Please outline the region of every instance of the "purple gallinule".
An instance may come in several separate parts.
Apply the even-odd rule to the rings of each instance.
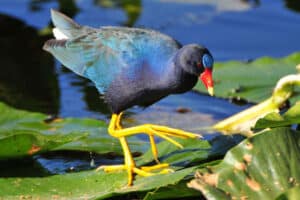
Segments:
[[[56,39],[51,39],[46,42],[43,49],[49,52],[53,55],[64,65],[76,73],[91,80],[94,83],[100,94],[104,96],[105,101],[113,113],[108,129],[110,135],[119,139],[123,149],[124,155],[124,164],[120,165],[106,166],[99,167],[107,172],[123,170],[127,170],[128,174],[128,185],[132,185],[133,181],[133,174],[137,174],[143,176],[149,176],[155,174],[153,171],[160,171],[157,173],[165,173],[171,171],[167,163],[160,164],[158,160],[158,154],[154,136],[160,137],[168,141],[181,148],[181,144],[170,137],[191,138],[197,138],[199,135],[181,130],[159,125],[147,124],[127,128],[123,128],[121,124],[121,117],[124,110],[136,105],[145,107],[150,105],[171,94],[183,93],[192,89],[200,78],[210,94],[213,95],[213,82],[212,78],[213,62],[213,58],[208,49],[197,44],[191,44],[182,46],[175,40],[168,36],[153,30],[148,29],[121,27],[112,27],[108,26],[99,28],[93,28],[86,26],[81,26],[68,17],[57,11],[52,10],[51,15],[54,26],[53,32]],[[126,137],[142,133],[146,133],[149,137],[150,143],[153,155],[158,164],[150,167],[137,167],[132,156]]]

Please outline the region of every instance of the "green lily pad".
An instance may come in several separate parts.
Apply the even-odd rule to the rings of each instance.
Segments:
[[[127,182],[127,175],[125,172],[115,173],[109,173],[90,171],[62,175],[58,175],[42,178],[12,178],[0,179],[0,187],[1,185],[0,197],[7,199],[23,199],[20,197],[25,197],[33,199],[102,199],[138,191],[146,191],[161,187],[178,183],[182,179],[186,176],[194,172],[195,168],[188,168],[174,173],[154,176],[136,180],[134,186],[130,187],[126,186]]]
[[[171,163],[175,164],[180,167],[183,167],[188,165],[191,163],[203,160],[206,160],[209,156],[213,156],[211,154],[211,146],[209,142],[202,140],[204,141],[195,142],[195,139],[188,139],[180,140],[176,139],[185,147],[182,150],[170,143],[166,141],[161,142],[156,146],[160,149],[158,153],[159,153],[160,161],[163,162]],[[137,164],[140,165],[147,163],[153,162],[153,158],[152,153],[153,152],[149,151],[138,158],[137,159]]]
[[[249,63],[242,62],[232,61],[221,63],[216,63],[214,69],[215,90],[215,94],[217,97],[228,98],[234,98],[232,97],[241,98],[253,102],[257,103],[268,98],[272,93],[274,87],[279,79],[284,76],[290,74],[296,74],[296,67],[300,62],[300,53],[295,53],[284,58],[273,58],[265,57],[261,58]],[[194,89],[202,92],[206,92],[206,90],[201,83],[198,83]]]
[[[159,149],[158,154],[160,162],[165,163],[172,163],[175,168],[179,169],[193,165],[203,163],[204,165],[208,164],[203,161],[211,160],[222,157],[228,150],[237,144],[243,139],[237,136],[232,137],[219,136],[208,142],[207,140],[185,139],[174,139],[178,142],[183,145],[184,149],[180,149],[167,141],[163,141],[158,144],[157,147]],[[148,164],[154,162],[153,158],[152,151],[148,151],[136,159],[137,165],[143,165]]]
[[[24,178],[10,178],[0,179],[0,198],[9,199],[19,199],[23,197],[35,199],[81,199],[103,199],[130,193],[134,193],[146,199],[160,199],[159,194],[163,195],[164,198],[175,197],[174,191],[186,191],[180,194],[183,197],[199,196],[199,194],[192,191],[186,187],[186,182],[192,178],[192,175],[199,166],[196,165],[167,174],[160,174],[149,177],[143,177],[137,176],[132,187],[127,186],[127,172],[111,173],[106,173],[102,171],[97,172],[94,170],[75,173],[70,173],[62,175],[56,175],[39,178],[32,178],[28,177]],[[208,150],[210,146],[206,141],[200,140],[188,140],[180,139],[178,141],[185,145],[191,145],[191,148],[197,153],[190,155],[189,147],[187,146],[187,151],[183,150],[179,150],[174,148],[165,156],[165,160],[169,160],[166,158],[172,158],[170,162],[171,166],[175,166],[179,163],[187,163],[191,164],[196,161],[205,163],[206,160],[209,159]],[[158,151],[163,152],[173,146],[171,143],[163,142],[158,145]],[[139,164],[143,165],[149,162],[148,156],[139,159]],[[181,155],[176,158],[176,154]],[[200,157],[197,155],[206,155]],[[150,153],[149,151],[146,155]]]
[[[276,127],[289,126],[295,124],[300,124],[300,102],[298,102],[285,113],[282,116],[278,113],[271,113],[265,116],[264,118],[260,119],[256,122],[255,129],[259,129]]]
[[[207,199],[250,199],[275,199],[277,196],[291,188],[299,185],[300,181],[300,173],[299,169],[300,161],[300,132],[294,131],[289,128],[273,128],[275,129],[258,134],[251,138],[245,140],[237,146],[231,149],[226,155],[224,159],[221,163],[206,170],[199,170],[195,179],[189,183],[190,187],[200,190]]]
[[[71,133],[68,135],[48,135],[48,136],[38,133],[40,132],[34,131],[25,130],[19,131],[21,130],[3,131],[1,129],[0,134],[1,135],[0,142],[1,146],[0,151],[0,159],[14,158],[28,155],[30,156],[34,154],[52,150],[66,143],[78,140],[83,137],[76,134]]]
[[[152,190],[146,193],[147,194],[143,193],[140,197],[144,200],[148,200],[163,199],[191,199],[191,197],[195,198],[196,200],[199,196],[199,192],[187,187],[187,180],[183,180],[175,185],[168,185],[164,187],[158,188],[154,190]]]
[[[107,124],[102,121],[91,119],[81,119],[71,118],[47,120],[48,116],[40,113],[36,113],[19,110],[10,107],[0,102],[0,146],[0,159],[15,158],[17,157],[31,155],[48,151],[65,150],[69,150],[90,151],[98,153],[104,153],[113,152],[122,155],[122,150],[118,140],[110,136],[107,132]],[[143,141],[132,136],[129,141],[133,151],[145,152],[146,148]]]
[[[162,196],[167,197],[175,197],[179,195],[182,197],[198,196],[198,193],[186,187],[186,182],[192,178],[198,164],[205,165],[205,160],[211,160],[216,153],[215,151],[211,151],[211,146],[207,141],[192,139],[187,140],[183,139],[177,139],[186,149],[179,149],[172,144],[165,141],[158,144],[159,158],[162,162],[169,162],[173,169],[178,169],[174,173],[158,175],[146,178],[137,176],[132,187],[127,186],[127,172],[113,173],[108,173],[91,171],[54,175],[39,178],[39,177],[10,178],[0,179],[0,198],[8,199],[25,198],[54,199],[76,199],[80,198],[95,199],[100,199],[132,193],[149,199],[158,199]],[[0,150],[0,159],[12,158],[50,151],[65,150],[73,150],[92,151],[100,153],[111,152],[122,153],[118,141],[107,134],[107,124],[98,120],[69,118],[63,119],[57,119],[49,120],[46,115],[19,110],[9,107],[4,104],[0,103],[0,111],[3,115],[0,116],[0,144],[2,147]],[[136,159],[139,166],[154,162],[151,149],[142,156]],[[134,138],[129,144],[136,150],[144,151],[150,146],[145,142]],[[173,191],[185,191],[177,194]]]
[[[288,190],[284,193],[277,197],[276,200],[298,200],[300,196],[300,186],[295,186],[297,187],[294,187]]]

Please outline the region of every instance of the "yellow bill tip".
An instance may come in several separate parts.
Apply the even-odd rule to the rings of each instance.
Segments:
[[[214,88],[212,87],[208,87],[207,89],[210,96],[214,96]]]

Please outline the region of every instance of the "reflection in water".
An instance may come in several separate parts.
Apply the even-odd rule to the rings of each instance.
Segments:
[[[259,5],[259,0],[159,0],[162,2],[182,3],[189,4],[200,4],[211,5],[215,7],[217,11],[243,11],[248,10]]]
[[[55,75],[53,58],[41,49],[45,38],[40,37],[35,29],[27,26],[21,21],[13,18],[9,16],[0,14],[0,24],[1,28],[0,37],[0,58],[1,62],[0,85],[0,101],[3,101],[15,107],[30,110],[53,114],[58,113],[59,107],[59,92],[56,74]]]
[[[58,99],[59,93],[55,74],[53,68],[53,58],[49,55],[41,50],[44,41],[42,36],[39,36],[33,28],[25,27],[23,22],[5,16],[1,16],[0,21],[1,30],[0,37],[1,53],[0,57],[2,62],[2,71],[0,74],[0,99],[14,106],[27,109],[54,113],[58,112]],[[208,5],[211,11],[211,6],[215,6],[217,10],[223,11],[230,10],[245,10],[257,6],[261,3],[269,3],[256,0],[186,0],[146,0],[142,2],[142,0],[87,0],[83,1],[71,0],[26,0],[27,3],[17,4],[17,0],[12,1],[5,0],[12,3],[6,3],[7,7],[3,6],[1,10],[4,12],[11,7],[16,8],[16,12],[9,11],[15,15],[19,11],[21,6],[35,13],[31,17],[30,13],[22,11],[20,13],[27,13],[18,16],[22,16],[31,24],[37,24],[41,27],[49,24],[48,28],[48,32],[44,32],[47,37],[51,35],[49,13],[48,9],[53,6],[69,16],[73,17],[79,13],[85,11],[85,15],[95,15],[99,14],[97,9],[91,9],[92,5],[113,10],[117,9],[121,9],[128,15],[119,20],[125,21],[123,25],[133,26],[141,15],[142,9],[145,14],[145,16],[139,21],[140,25],[150,27],[155,24],[162,24],[165,20],[160,19],[161,15],[152,15],[152,10],[153,2],[160,5],[169,3],[175,6],[175,12],[168,11],[171,20],[175,23],[173,28],[168,21],[168,31],[177,36],[176,37],[183,35],[181,39],[191,37],[194,41],[198,41],[189,35],[184,35],[179,31],[183,28],[179,22],[180,18],[176,18],[176,14],[187,12],[183,3],[188,4],[195,4]],[[108,112],[107,108],[103,102],[99,97],[98,93],[92,84],[88,81],[76,76],[76,88],[82,91],[86,106],[90,110],[100,112],[106,115]],[[202,11],[208,7],[204,5],[204,9],[190,10],[187,16],[189,21],[195,25],[201,20],[202,15]],[[288,8],[298,11],[300,7],[298,1],[288,0],[284,0],[285,4]],[[35,23],[31,23],[37,21],[36,16],[47,20]],[[230,22],[233,27],[240,26],[235,21]],[[215,43],[220,43],[225,42],[215,37]],[[200,32],[200,26],[194,26],[195,30]],[[244,52],[249,50],[245,48],[238,51]],[[208,44],[215,45],[207,38]],[[223,52],[222,47],[214,46]],[[146,15],[150,18],[154,20],[149,22]],[[65,73],[61,73],[59,77],[67,75]],[[277,18],[272,21],[266,22],[272,24]],[[202,33],[209,35],[210,31]],[[69,90],[70,85],[63,90]],[[232,32],[238,30],[233,28]],[[81,102],[80,97],[77,102]],[[143,9],[142,6],[148,6]],[[89,13],[90,9],[94,11]],[[114,12],[108,16],[114,15]],[[115,21],[108,21],[110,22],[115,23]]]
[[[298,12],[300,12],[300,1],[292,0],[285,0],[285,6],[291,10]]]
[[[157,0],[155,1],[165,2],[176,3],[195,4],[202,4],[211,5],[215,7],[217,11],[243,11],[251,9],[251,8],[259,6],[261,2],[260,0]],[[285,6],[289,9],[293,11],[300,12],[300,1],[292,0],[284,0]]]
[[[100,96],[94,85],[89,81],[78,76],[76,76],[76,81],[75,85],[80,88],[84,96],[84,100],[86,104],[86,108],[91,111],[95,111],[108,116],[110,112],[103,100]],[[108,8],[115,9],[121,8],[126,13],[127,17],[127,21],[121,24],[127,26],[133,26],[138,19],[141,13],[141,0],[94,0],[93,2],[95,6],[100,6],[104,8]],[[58,10],[72,18],[80,11],[77,6],[76,1],[72,0],[57,0],[59,9]],[[55,2],[56,0],[47,0],[43,1],[37,0],[31,0],[30,7],[32,11],[37,11],[41,9],[41,4],[51,2]],[[49,21],[49,25],[41,30],[40,31],[41,35],[52,36],[52,27]],[[68,74],[69,70],[64,69],[62,75],[63,77],[65,72]]]
[[[152,0],[163,4],[167,4],[172,5],[177,4],[177,6],[190,6],[192,5],[199,6],[200,9],[199,12],[191,12],[187,10],[183,12],[182,11],[180,16],[177,16],[178,20],[173,20],[168,23],[168,26],[172,25],[173,26],[177,26],[178,23],[189,25],[207,24],[217,16],[225,12],[239,12],[246,11],[252,9],[256,7],[260,4],[260,0]]]
[[[119,8],[123,9],[127,16],[127,21],[122,24],[128,26],[133,26],[138,19],[140,15],[141,11],[141,0],[94,0],[94,5],[100,6],[106,8],[110,8],[114,9]],[[110,114],[110,112],[103,100],[100,98],[99,94],[94,85],[91,84],[91,82],[76,75],[76,87],[80,88],[84,95],[84,99],[87,105],[87,109],[93,111],[100,112],[101,114],[108,115]],[[59,10],[70,17],[74,18],[74,17],[79,11],[75,1],[63,0],[58,0]],[[30,4],[30,8],[34,11],[41,9],[41,3],[48,3],[55,0],[40,1],[38,0],[32,0]],[[40,31],[43,35],[48,35],[48,36],[52,35],[52,29],[49,21],[49,25]],[[64,70],[62,71],[68,73],[70,70]]]
[[[100,113],[105,115],[108,117],[110,117],[111,113],[108,107],[105,103],[103,99],[99,94],[99,93],[96,88],[92,82],[84,78],[77,76],[78,81],[72,83],[73,86],[80,87],[80,90],[83,92],[84,96],[83,98],[87,105],[87,109],[93,111],[100,112]]]
[[[141,13],[142,9],[141,0],[94,0],[95,5],[99,5],[105,8],[120,8],[124,10],[125,13],[126,11],[127,16],[127,20],[123,25],[127,26],[132,27],[138,19]]]
[[[127,17],[127,21],[121,24],[123,25],[132,27],[135,24],[139,17],[141,13],[142,9],[142,5],[141,0],[93,0],[94,4],[94,5],[103,7],[104,8],[116,9],[120,8],[121,9],[126,13]],[[44,1],[38,0],[31,0],[31,1],[29,5],[31,10],[33,11],[37,11],[41,9],[41,4],[46,3],[53,2],[57,1],[58,5],[58,10],[63,13],[72,18],[80,11],[77,5],[75,0],[42,0]]]
[[[37,11],[41,9],[41,4],[46,3],[52,2],[53,1],[57,1],[59,6],[58,5],[58,10],[64,13],[70,17],[73,17],[78,13],[79,9],[76,4],[74,0],[31,0],[30,4],[29,5],[31,10],[33,11]]]

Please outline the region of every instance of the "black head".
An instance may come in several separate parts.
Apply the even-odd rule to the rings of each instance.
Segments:
[[[182,47],[177,53],[175,57],[175,64],[176,66],[180,66],[185,72],[192,74],[200,78],[210,94],[212,95],[213,93],[213,82],[212,77],[213,63],[214,61],[212,56],[208,49],[202,46],[195,44],[190,44]]]

